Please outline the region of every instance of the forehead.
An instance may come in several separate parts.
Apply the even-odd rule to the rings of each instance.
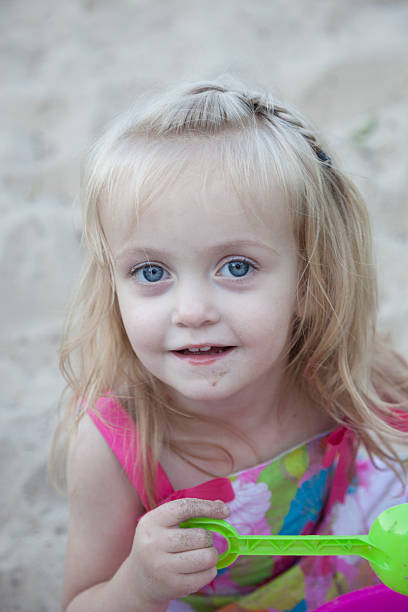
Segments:
[[[202,178],[202,167],[192,166],[187,169],[173,182],[161,190],[152,200],[140,207],[137,213],[130,211],[118,215],[105,226],[105,232],[110,246],[115,256],[129,242],[146,246],[159,246],[163,238],[181,247],[202,249],[208,246],[236,241],[244,241],[261,242],[275,248],[287,246],[292,237],[289,215],[283,197],[277,188],[269,196],[268,207],[257,207],[242,194],[237,193],[233,185],[217,172],[212,172],[204,184]]]
[[[125,241],[154,235],[163,226],[176,237],[181,235],[185,227],[195,228],[195,234],[204,224],[208,235],[209,227],[213,238],[232,233],[250,235],[254,238],[261,237],[264,242],[270,239],[275,242],[281,236],[286,240],[291,231],[291,225],[287,202],[271,167],[268,172],[254,162],[254,155],[248,154],[246,161],[239,152],[226,150],[225,141],[217,145],[178,147],[164,147],[150,151],[142,148],[116,171],[116,177],[102,202],[101,217],[104,232],[112,251]]]

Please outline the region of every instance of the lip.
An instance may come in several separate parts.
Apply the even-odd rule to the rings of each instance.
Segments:
[[[207,343],[205,344],[199,344],[187,345],[175,350],[170,351],[175,357],[190,364],[195,366],[202,365],[210,365],[230,354],[236,347],[228,345],[228,347],[224,352],[205,354],[207,353],[193,354],[195,353],[185,354],[177,352],[191,348],[200,348],[208,346],[219,348],[224,348],[226,345],[215,344],[211,343]]]
[[[219,348],[229,347],[230,345],[208,342],[206,343],[196,344],[192,344],[184,345],[176,349],[173,349],[173,351],[179,351],[186,350],[194,348],[198,348],[199,349],[210,346],[210,347]]]

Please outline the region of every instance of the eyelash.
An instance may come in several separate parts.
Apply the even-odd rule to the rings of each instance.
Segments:
[[[140,280],[141,279],[137,279],[137,273],[142,271],[146,269],[150,269],[151,270],[155,268],[160,268],[162,271],[168,275],[168,273],[163,266],[160,265],[153,262],[145,262],[147,263],[140,264],[135,266],[131,268],[129,274],[132,278],[136,278],[136,280]],[[142,284],[155,284],[155,282],[150,282],[146,280],[145,281],[141,281]],[[160,277],[159,281],[162,280]]]
[[[150,281],[146,280],[140,282],[147,285],[151,284],[152,285],[156,284],[162,280],[167,280],[170,276],[163,266],[154,262],[146,262],[132,267],[129,272],[129,276],[133,278],[137,277],[137,273],[147,269],[151,270],[155,268],[159,268],[168,276],[164,279],[160,278],[155,281]],[[226,278],[237,280],[242,280],[246,279],[249,275],[258,270],[258,267],[249,259],[245,257],[234,257],[229,260],[223,263],[219,270],[221,270],[225,267],[233,263],[243,263],[248,265],[250,269],[247,273],[242,276],[237,276],[231,275]],[[217,272],[217,277],[219,274]]]
[[[226,266],[233,263],[243,263],[248,265],[251,269],[250,271],[242,276],[230,276],[227,278],[233,278],[236,280],[242,280],[246,279],[249,275],[258,270],[257,266],[249,259],[245,257],[233,257],[222,265],[220,269],[221,270]]]

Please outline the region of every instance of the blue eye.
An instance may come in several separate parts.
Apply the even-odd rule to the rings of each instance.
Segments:
[[[245,260],[233,260],[223,265],[220,271],[224,276],[231,277],[240,278],[245,276],[254,269],[254,266]]]
[[[131,270],[131,275],[137,278],[137,280],[143,283],[154,283],[168,278],[168,273],[164,269],[164,268],[156,264],[146,264],[140,267],[136,267]]]

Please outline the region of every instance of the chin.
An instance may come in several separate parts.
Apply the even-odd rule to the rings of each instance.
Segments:
[[[209,382],[207,388],[186,388],[181,387],[177,388],[173,387],[175,391],[187,399],[193,401],[221,401],[226,400],[239,393],[239,389],[226,388],[220,381]]]

